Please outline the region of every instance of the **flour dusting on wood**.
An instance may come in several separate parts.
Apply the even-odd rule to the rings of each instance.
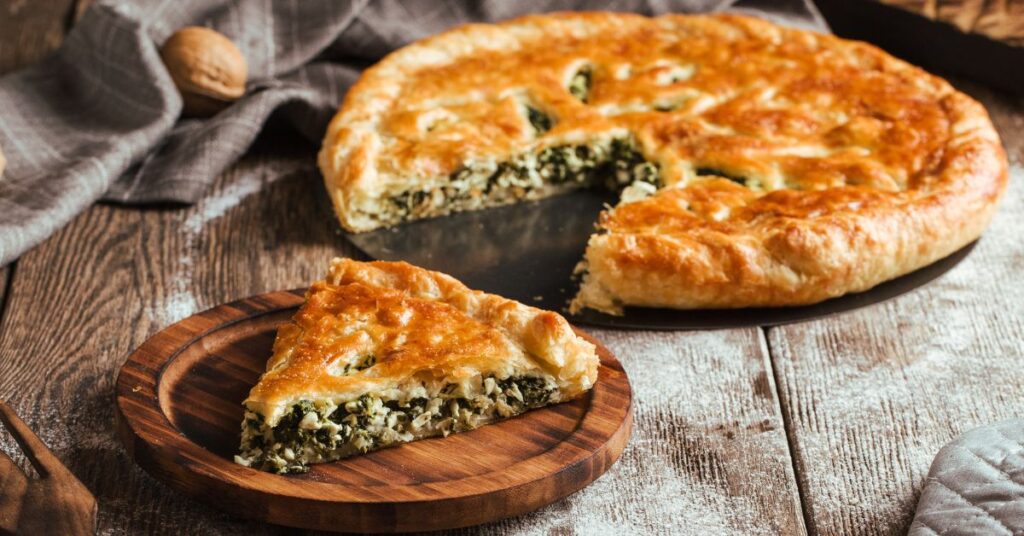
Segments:
[[[166,326],[192,315],[199,310],[199,304],[193,292],[194,284],[194,257],[197,253],[197,241],[208,225],[238,206],[245,200],[276,180],[278,175],[262,173],[241,174],[236,181],[200,201],[189,209],[189,213],[180,226],[182,237],[182,254],[177,261],[177,265],[170,275],[168,288],[162,304],[152,311],[153,318],[161,325]]]
[[[235,182],[224,187],[222,191],[208,197],[199,202],[185,221],[182,226],[183,231],[193,236],[201,233],[206,225],[227,213],[227,211],[237,206],[248,197],[257,192],[272,181],[267,181],[268,177],[260,175],[248,174],[242,176]]]
[[[1010,169],[1010,184],[994,220],[973,252],[959,265],[938,280],[914,292],[880,305],[818,321],[770,329],[769,338],[780,380],[779,388],[792,422],[802,490],[818,532],[829,534],[864,533],[868,526],[882,533],[907,531],[927,469],[940,448],[963,431],[984,424],[1024,414],[1024,399],[1019,395],[1024,376],[1024,287],[1020,281],[1024,258],[1024,238],[1019,223],[1024,217],[1024,167],[1014,161]]]
[[[488,533],[542,535],[553,534],[786,534],[800,532],[802,522],[783,429],[775,410],[772,388],[763,383],[765,368],[757,329],[730,331],[661,333],[593,330],[593,334],[603,341],[621,360],[630,377],[634,395],[634,433],[621,459],[608,473],[583,490],[534,514],[488,526]]]

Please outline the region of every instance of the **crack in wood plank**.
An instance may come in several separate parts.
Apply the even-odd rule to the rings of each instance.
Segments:
[[[778,372],[774,363],[774,355],[768,334],[772,327],[760,327],[759,332],[765,358],[765,368],[771,372],[772,386],[772,391],[775,395],[775,407],[783,422],[783,430],[785,434],[790,464],[796,487],[796,493],[803,523],[804,531],[807,535],[813,533],[814,521],[804,497],[809,494],[805,483],[801,481],[802,472],[798,464],[798,459],[794,453],[799,446],[794,442],[795,432],[793,425],[787,413],[783,411],[778,389],[779,380]]]

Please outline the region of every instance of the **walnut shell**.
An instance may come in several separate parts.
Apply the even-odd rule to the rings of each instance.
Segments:
[[[187,116],[202,117],[214,115],[242,96],[245,92],[247,69],[245,58],[231,40],[216,31],[203,27],[185,27],[172,34],[162,46],[160,53],[172,79],[182,95],[184,105],[183,114]]]

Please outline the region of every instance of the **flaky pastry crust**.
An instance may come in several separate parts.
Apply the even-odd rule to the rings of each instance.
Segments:
[[[977,238],[989,221],[1008,178],[1005,152],[983,106],[942,80],[866,44],[732,15],[646,17],[611,13],[563,13],[525,17],[494,25],[467,25],[400,49],[364,73],[331,123],[320,156],[320,166],[343,227],[361,232],[385,224],[375,214],[383,198],[416,185],[439,184],[470,161],[502,161],[544,148],[623,136],[633,139],[644,157],[658,165],[662,190],[649,198],[622,204],[604,214],[586,252],[584,282],[572,308],[591,307],[615,314],[625,305],[685,308],[798,305],[859,291],[931,263]],[[552,116],[554,126],[543,132],[530,126],[526,104]],[[584,100],[571,91],[572,76],[586,66],[591,85]]]
[[[477,376],[507,377],[538,372],[554,377],[562,400],[573,399],[592,387],[597,378],[598,359],[593,345],[575,334],[566,320],[556,313],[544,311],[498,296],[472,290],[450,276],[399,262],[360,262],[347,259],[333,259],[328,276],[307,290],[307,300],[291,321],[280,327],[266,371],[243,404],[247,409],[262,416],[273,427],[285,411],[301,400],[327,399],[339,405],[369,393],[378,395],[401,391],[413,384],[453,384]],[[375,355],[375,365],[357,373],[340,374],[340,364],[361,355]]]

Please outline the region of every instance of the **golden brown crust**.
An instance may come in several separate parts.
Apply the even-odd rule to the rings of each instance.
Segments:
[[[307,292],[307,300],[293,318],[279,330],[266,371],[245,402],[247,407],[275,423],[282,412],[300,399],[330,399],[337,403],[352,400],[366,393],[401,389],[409,383],[453,383],[477,375],[507,377],[514,374],[542,372],[553,376],[564,399],[570,399],[589,389],[596,380],[598,362],[593,345],[578,337],[561,316],[497,296],[471,290],[449,276],[403,263],[378,262],[366,263],[336,258],[325,281],[315,283]],[[341,365],[365,354],[376,356],[376,365],[356,373],[340,374]]]
[[[862,291],[938,260],[977,238],[987,225],[1006,183],[1006,160],[997,137],[979,103],[954,92],[946,97],[952,132],[933,175],[916,177],[928,185],[892,192],[860,186],[849,186],[818,191],[778,190],[761,195],[723,179],[702,180],[682,189],[666,189],[646,200],[624,204],[602,216],[601,225],[606,232],[592,237],[587,249],[588,277],[575,304],[617,313],[623,305],[675,307],[730,307],[791,305],[812,303],[851,292]]]
[[[647,17],[606,13],[565,13],[524,17],[496,25],[468,25],[400,49],[364,74],[329,127],[319,162],[342,224],[356,232],[374,227],[373,200],[415,184],[439,182],[468,161],[491,158],[498,161],[539,148],[627,134],[634,138],[645,156],[659,164],[666,188],[652,199],[622,205],[601,219],[606,232],[592,237],[587,253],[588,275],[575,305],[615,311],[623,304],[681,307],[731,307],[809,303],[870,287],[939,259],[981,235],[1006,184],[1006,155],[983,107],[944,81],[868,45],[733,15]],[[566,80],[584,64],[592,68],[592,88],[585,104],[570,94]],[[523,101],[557,119],[551,131],[537,135],[522,114]],[[707,175],[741,178],[746,186],[731,187]]]

